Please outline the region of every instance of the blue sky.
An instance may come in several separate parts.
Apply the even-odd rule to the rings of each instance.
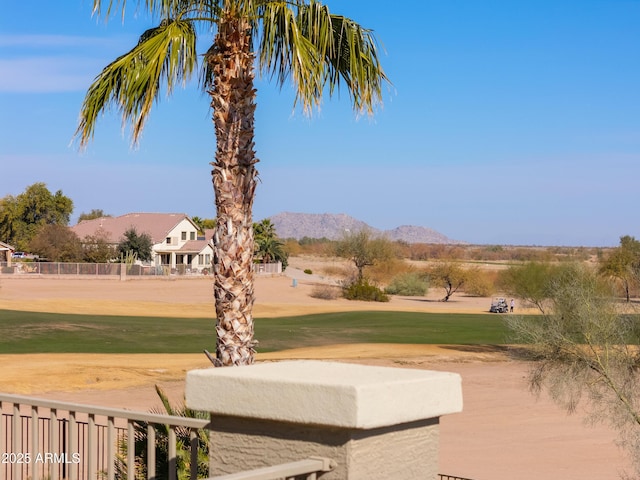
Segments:
[[[375,0],[329,0],[330,8],[374,30],[383,47],[382,64],[394,84],[384,92],[384,105],[373,118],[354,116],[346,94],[329,100],[310,119],[293,109],[292,94],[263,78],[257,81],[256,145],[261,179],[253,211],[256,221],[283,211],[314,213],[347,213],[381,230],[409,224],[430,227],[454,239],[483,244],[616,246],[621,235],[640,235],[640,0],[432,0],[392,3]],[[12,4],[11,13],[0,18],[0,196],[19,193],[38,180],[74,199],[74,217],[97,207],[114,216],[134,211],[177,212],[208,218],[215,217],[209,162],[213,160],[214,138],[207,99],[192,84],[156,105],[138,147],[134,148],[115,111],[99,119],[95,139],[83,153],[72,140],[85,90],[105,65],[132,47],[151,20],[130,10],[123,25],[119,16],[107,22],[91,17],[91,0],[56,2],[37,0]]]

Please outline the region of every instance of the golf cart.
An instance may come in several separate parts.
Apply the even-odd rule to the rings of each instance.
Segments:
[[[505,298],[499,297],[501,298],[494,298],[491,304],[490,310],[488,310],[492,313],[506,313],[509,311],[509,307]]]

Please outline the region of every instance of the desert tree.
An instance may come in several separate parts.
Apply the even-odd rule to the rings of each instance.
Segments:
[[[640,362],[640,329],[637,315],[621,314],[616,306],[611,287],[596,271],[584,265],[575,264],[566,268],[552,279],[548,306],[542,316],[509,316],[506,321],[512,332],[514,341],[524,345],[527,358],[532,361],[529,376],[529,386],[535,393],[546,391],[555,401],[569,412],[574,412],[583,399],[591,421],[607,423],[617,431],[620,445],[626,448],[640,474]]]
[[[369,230],[365,228],[355,232],[346,232],[341,239],[336,242],[335,247],[335,254],[340,257],[348,259],[352,261],[357,271],[357,276],[354,283],[362,283],[364,279],[364,271],[365,267],[372,266],[379,262],[393,258],[394,252],[392,243],[386,238],[382,236],[376,236]]]
[[[372,113],[381,99],[381,87],[387,80],[379,61],[375,39],[372,33],[349,18],[330,13],[328,7],[313,0],[136,0],[158,22],[158,26],[144,32],[136,46],[104,68],[89,88],[83,104],[77,134],[83,147],[93,136],[98,116],[113,104],[119,109],[125,122],[131,122],[133,142],[138,140],[153,104],[160,98],[162,85],[170,93],[193,76],[202,57],[201,87],[208,94],[212,110],[216,147],[212,176],[217,216],[214,237],[214,293],[216,312],[216,362],[222,365],[250,364],[254,362],[255,346],[253,321],[254,285],[252,264],[254,249],[252,210],[257,180],[257,159],[254,147],[254,126],[256,103],[255,68],[273,78],[280,87],[289,82],[293,84],[296,104],[307,113],[320,104],[324,93],[337,94],[345,86],[356,111]],[[94,10],[108,15],[114,8],[126,9],[126,0],[94,1]],[[214,36],[209,48],[200,56],[197,51],[197,36],[211,32]]]
[[[640,283],[640,241],[636,240],[635,237],[629,235],[620,237],[620,245],[611,251],[611,253],[601,261],[600,273],[616,280],[621,283],[625,294],[626,301],[630,303],[630,291],[631,287]]]
[[[562,268],[542,262],[528,262],[522,265],[513,265],[501,273],[499,280],[500,285],[503,291],[508,294],[521,300],[526,304],[534,306],[544,315],[553,292],[553,278],[558,275]]]
[[[446,261],[441,261],[428,269],[427,274],[431,285],[443,288],[445,291],[445,296],[440,300],[446,302],[450,299],[452,295],[462,288],[466,281],[468,276],[466,270],[456,262]]]

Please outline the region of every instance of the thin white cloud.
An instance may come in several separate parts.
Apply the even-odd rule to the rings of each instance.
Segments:
[[[51,57],[35,57],[12,59],[0,59],[0,93],[44,93],[65,92],[85,90],[99,71],[97,64],[93,59],[49,56]]]
[[[42,34],[14,35],[0,34],[0,93],[50,93],[86,90],[90,83],[106,64],[128,49],[135,40],[132,36],[120,35],[105,37],[70,35]]]
[[[0,34],[0,48],[9,47],[24,49],[25,48],[48,48],[50,49],[74,47],[104,47],[108,48],[121,46],[125,43],[131,43],[132,37],[120,35],[105,37],[46,34],[12,35],[6,34]]]

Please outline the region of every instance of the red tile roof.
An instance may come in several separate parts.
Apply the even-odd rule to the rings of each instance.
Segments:
[[[153,243],[161,243],[172,229],[178,225],[184,218],[190,219],[185,213],[130,213],[117,217],[103,217],[95,219],[83,221],[70,228],[82,239],[89,235],[94,235],[100,230],[104,231],[107,236],[109,242],[115,244],[120,242],[124,236],[124,233],[134,226],[138,234],[147,233],[151,238]]]

